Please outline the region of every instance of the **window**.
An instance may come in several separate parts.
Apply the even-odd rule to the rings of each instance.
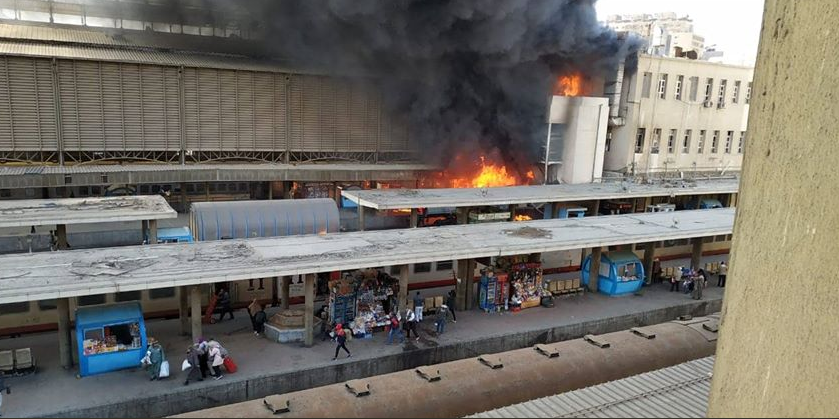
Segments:
[[[739,80],[734,82],[733,90],[732,103],[738,103],[739,99],[739,94],[741,83]]]
[[[714,154],[718,152],[718,145],[719,131],[715,130],[713,133],[711,148],[711,154]]]
[[[697,153],[701,155],[704,151],[704,147],[706,136],[706,130],[700,130],[699,135],[697,146]]]
[[[661,74],[660,76],[658,88],[658,94],[659,98],[664,99],[666,95],[666,91],[668,76],[667,74]]]
[[[439,271],[443,271],[452,270],[453,265],[453,261],[440,261],[436,263],[436,270]]]
[[[690,142],[692,133],[692,130],[688,129],[686,131],[685,129],[685,134],[683,140],[682,149],[681,153],[685,154],[689,153]]]
[[[738,154],[742,154],[743,152],[743,148],[745,135],[746,133],[745,131],[741,131],[739,139],[737,152]]]
[[[117,302],[136,301],[141,299],[141,291],[129,291],[127,292],[120,292],[116,293],[115,297],[115,301]]]
[[[11,197],[11,190],[9,189],[0,189],[0,198],[6,198]]]
[[[53,310],[57,308],[57,300],[55,299],[49,299],[47,300],[39,300],[38,303],[39,310],[44,311]]]
[[[698,89],[699,81],[699,77],[692,77],[690,78],[691,82],[691,87],[689,100],[692,102],[696,102],[697,98]]]
[[[414,273],[426,273],[431,271],[431,264],[430,262],[428,263],[422,263],[414,264]]]
[[[717,105],[718,108],[721,108],[725,106],[725,96],[727,84],[727,80],[722,80],[720,81]]]
[[[677,100],[681,100],[682,98],[682,89],[684,80],[684,76],[678,74],[675,86],[675,99]]]
[[[708,78],[706,82],[705,88],[704,101],[708,103],[711,99],[713,84],[713,80],[712,78]]]
[[[648,72],[644,72],[643,74],[642,85],[642,97],[645,98],[650,98],[651,82],[652,77],[652,73]]]
[[[748,104],[750,103],[751,92],[752,90],[752,82],[750,82],[747,84],[747,88],[745,96],[745,103]]]
[[[728,131],[726,137],[725,145],[724,147],[724,151],[727,155],[731,153],[731,148],[733,139],[734,131]]]
[[[98,295],[94,295],[82,296],[77,298],[77,306],[84,306],[102,304],[106,303],[106,299],[104,294],[100,294]]]
[[[175,287],[168,287],[166,288],[153,289],[149,290],[149,299],[158,299],[171,298],[175,296]]]
[[[636,136],[635,153],[642,153],[644,148],[645,134],[645,128],[638,128]]]
[[[651,150],[651,154],[658,154],[659,152],[661,133],[661,129],[655,128],[653,134]]]
[[[675,129],[671,129],[668,137],[667,150],[668,153],[674,153],[675,146],[675,142],[677,135],[677,130]]]
[[[400,275],[401,271],[401,265],[397,265],[395,266],[391,266],[390,269],[390,274],[396,276]]]
[[[25,313],[29,311],[29,302],[19,302],[17,303],[4,304],[0,305],[0,315]]]

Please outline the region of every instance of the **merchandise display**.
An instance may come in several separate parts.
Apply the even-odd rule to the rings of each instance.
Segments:
[[[538,306],[541,302],[541,298],[543,294],[542,279],[542,271],[540,263],[520,263],[512,266],[511,275],[512,292],[520,297],[522,301],[522,308],[526,308]]]
[[[330,281],[329,310],[331,324],[344,323],[350,328],[355,336],[360,336],[372,333],[373,329],[387,324],[386,316],[395,305],[395,301],[398,290],[398,280],[383,272],[376,270],[365,270],[346,275],[343,279]]]
[[[130,324],[111,325],[98,328],[88,329],[84,331],[83,352],[84,356],[89,356],[99,354],[137,349],[142,347],[142,342],[139,323],[128,323]]]

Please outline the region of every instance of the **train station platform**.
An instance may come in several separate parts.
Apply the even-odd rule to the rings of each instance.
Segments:
[[[159,417],[257,398],[267,395],[293,391],[420,366],[520,348],[536,344],[577,338],[590,333],[599,334],[668,321],[685,314],[702,315],[721,310],[723,289],[715,287],[715,276],[699,302],[684,293],[668,292],[668,284],[655,284],[644,288],[641,295],[614,297],[588,293],[555,299],[555,308],[536,307],[516,313],[489,314],[479,311],[457,312],[457,323],[448,322],[446,334],[435,336],[433,318],[426,318],[420,326],[421,340],[386,346],[384,332],[376,333],[372,339],[352,339],[347,344],[354,357],[331,361],[335,347],[333,342],[316,339],[314,347],[306,348],[299,344],[278,344],[253,336],[246,311],[236,311],[236,319],[205,326],[205,337],[217,339],[226,347],[239,366],[239,371],[217,380],[210,379],[183,386],[185,374],[179,371],[190,337],[178,336],[179,320],[147,321],[148,334],[161,341],[173,371],[173,376],[162,381],[150,382],[144,370],[126,370],[78,379],[75,370],[63,371],[55,354],[57,338],[53,332],[0,340],[0,350],[31,347],[39,369],[37,374],[6,379],[13,392],[4,398],[1,414],[11,417]],[[703,258],[703,262],[718,262],[723,257]],[[686,261],[676,260],[664,264],[675,266]],[[269,316],[279,309],[267,309]]]

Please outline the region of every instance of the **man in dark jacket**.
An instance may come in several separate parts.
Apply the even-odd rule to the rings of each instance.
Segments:
[[[197,345],[192,345],[187,349],[186,356],[187,361],[190,366],[187,377],[184,383],[185,386],[189,384],[190,380],[203,381],[200,365],[199,354]]]
[[[221,308],[221,314],[218,320],[218,323],[222,321],[226,313],[230,313],[230,319],[233,320],[234,318],[233,312],[231,306],[231,301],[229,293],[226,289],[222,288],[219,292],[218,297],[218,302]]]
[[[454,323],[456,323],[456,313],[455,309],[456,301],[456,292],[453,290],[449,292],[447,299],[447,305],[450,312],[452,316],[453,322]]]

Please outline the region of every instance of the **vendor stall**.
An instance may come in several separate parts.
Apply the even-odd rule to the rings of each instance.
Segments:
[[[601,263],[598,278],[598,291],[604,294],[613,296],[627,294],[637,292],[643,284],[645,275],[643,264],[639,258],[632,252],[628,251],[614,251],[601,253]],[[585,285],[589,285],[590,277],[591,254],[585,260],[582,267],[582,278]]]
[[[509,297],[509,286],[507,274],[497,274],[491,270],[485,270],[482,274],[479,286],[479,307],[486,312],[499,311],[506,310]]]
[[[85,376],[140,366],[140,361],[146,353],[147,342],[142,310],[138,301],[117,304],[77,308],[75,314],[77,343],[79,355],[80,375]]]
[[[329,310],[331,324],[343,323],[347,328],[352,329],[354,336],[361,337],[371,334],[376,327],[381,327],[388,324],[386,317],[396,305],[396,297],[398,293],[398,280],[381,271],[373,270],[365,270],[346,275],[343,279],[330,281]]]
[[[512,265],[510,274],[511,294],[518,295],[521,300],[521,307],[522,309],[540,306],[543,292],[542,285],[542,272],[541,263],[520,263]]]

